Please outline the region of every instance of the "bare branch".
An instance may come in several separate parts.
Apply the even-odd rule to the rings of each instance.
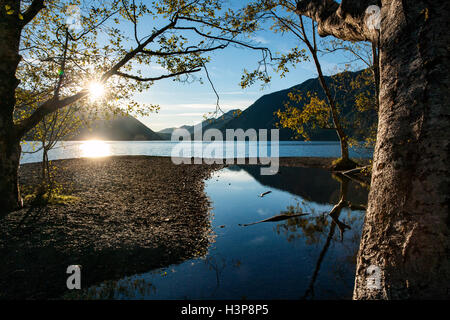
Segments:
[[[206,38],[214,40],[223,41],[227,41],[225,42],[236,44],[240,46],[255,50],[259,50],[263,51],[268,52],[269,55],[271,60],[273,60],[272,54],[270,50],[266,47],[259,47],[248,44],[237,40],[224,38],[225,37],[214,36],[204,33],[198,30],[197,28],[193,27],[175,27],[172,29],[179,30],[189,30],[193,31],[199,35]]]
[[[142,53],[149,55],[161,57],[167,56],[180,55],[196,54],[208,52],[217,50],[221,49],[225,49],[228,45],[228,43],[209,48],[200,48],[193,50],[189,50],[168,52],[164,52],[147,50],[142,50]]]
[[[115,75],[141,82],[147,82],[156,81],[169,78],[172,78],[180,75],[193,73],[197,72],[201,70],[200,68],[193,68],[195,69],[185,70],[165,75],[163,75],[155,77],[143,78],[138,76],[132,75],[131,75],[117,71],[116,70]]]
[[[205,64],[203,62],[203,67],[205,71],[207,78],[216,96],[216,110],[214,114],[217,114],[219,110],[220,111],[223,113],[224,113],[222,109],[220,107],[220,97],[211,79],[207,68]]]

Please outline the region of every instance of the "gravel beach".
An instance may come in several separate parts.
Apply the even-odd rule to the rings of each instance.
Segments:
[[[52,161],[55,166],[55,180],[64,187],[64,194],[76,197],[76,201],[50,205],[34,210],[26,222],[19,226],[29,207],[8,215],[0,224],[0,255],[3,259],[0,269],[0,298],[57,298],[66,291],[66,270],[69,265],[82,265],[82,287],[110,279],[114,279],[183,261],[206,253],[210,240],[209,202],[204,192],[204,181],[212,171],[222,167],[217,165],[173,165],[170,158],[132,156],[92,159],[76,159]],[[20,167],[20,184],[27,189],[38,183],[40,164],[27,164]]]

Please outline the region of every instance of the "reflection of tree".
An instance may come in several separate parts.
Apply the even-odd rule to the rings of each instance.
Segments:
[[[226,267],[226,259],[212,256],[209,256],[205,258],[205,263],[208,267],[210,271],[211,270],[215,272],[216,278],[216,287],[213,292],[211,296],[214,296],[220,286],[220,281],[221,275],[223,271]]]
[[[339,182],[336,178],[331,176],[329,171],[324,169],[318,168],[288,167],[281,167],[278,175],[266,176],[260,175],[260,166],[242,165],[232,169],[235,170],[242,169],[263,185],[273,189],[283,190],[300,197],[305,200],[314,202],[320,204],[336,203],[339,198]],[[348,196],[351,201],[357,203],[362,203],[367,201],[367,189],[356,183],[349,184],[349,191]]]
[[[354,210],[360,210],[365,207],[358,205],[354,205],[347,199],[348,193],[348,186],[350,180],[344,176],[334,176],[340,183],[340,197],[339,201],[332,209],[329,214],[332,219],[331,227],[330,228],[325,244],[320,253],[309,285],[302,299],[307,299],[309,295],[314,296],[314,285],[318,276],[322,262],[327,252],[335,232],[336,226],[339,228],[341,236],[341,242],[343,242],[344,232],[348,229],[352,228],[346,224],[339,219],[342,209],[347,208]]]
[[[285,223],[279,224],[276,227],[276,232],[279,234],[285,234],[289,242],[293,241],[304,236],[307,244],[309,245],[319,243],[325,230],[329,227],[329,221],[322,215],[315,215],[317,216],[303,217],[297,217],[288,219]]]
[[[345,231],[352,228],[340,219],[341,212],[344,208],[348,208],[352,210],[365,210],[365,206],[352,204],[348,199],[348,193],[350,180],[346,177],[341,175],[335,175],[332,177],[340,183],[339,194],[339,200],[329,213],[313,215],[306,217],[299,217],[290,219],[283,223],[276,226],[277,233],[284,233],[287,237],[288,241],[292,241],[299,238],[304,237],[307,245],[319,243],[323,239],[325,234],[327,234],[326,239],[318,258],[308,287],[302,299],[314,296],[314,285],[317,279],[322,263],[331,244],[334,238],[337,227],[340,231],[340,240],[343,244],[344,235]],[[302,209],[299,205],[295,206],[288,206],[288,212],[301,211]],[[347,223],[351,224],[356,220],[352,219]]]
[[[306,299],[309,295],[314,295],[314,284],[316,280],[323,260],[330,245],[336,228],[336,224],[335,220],[333,220],[324,246],[321,251],[318,259],[309,285],[302,299]]]
[[[339,182],[339,196],[337,204],[333,207],[329,213],[323,212],[322,214],[317,212],[304,201],[298,202],[296,206],[288,206],[286,211],[281,212],[287,214],[296,214],[304,212],[312,213],[308,216],[291,218],[285,222],[276,226],[276,232],[279,234],[285,234],[288,240],[291,241],[305,237],[306,244],[312,244],[319,243],[324,236],[324,235],[331,227],[330,220],[327,216],[331,217],[331,221],[335,223],[341,232],[341,239],[343,239],[343,234],[347,229],[351,229],[349,225],[353,223],[356,218],[349,217],[348,225],[339,219],[342,209],[347,208],[353,210],[365,210],[365,206],[354,204],[348,200],[350,180],[344,176],[340,175],[333,175],[334,179]]]

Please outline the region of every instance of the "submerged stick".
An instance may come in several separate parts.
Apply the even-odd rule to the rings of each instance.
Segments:
[[[260,194],[260,197],[264,197],[266,195],[271,193],[273,191],[267,191],[265,192]]]
[[[239,226],[248,226],[265,222],[273,222],[286,220],[290,218],[308,215],[303,213],[301,214],[292,214],[294,215],[282,214],[276,215],[272,217],[256,222],[247,224],[239,224]]]

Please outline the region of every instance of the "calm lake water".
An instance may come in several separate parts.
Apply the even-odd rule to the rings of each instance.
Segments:
[[[210,215],[211,223],[211,232],[215,241],[211,243],[206,256],[122,279],[114,282],[109,281],[86,290],[90,298],[138,299],[350,299],[353,291],[356,258],[364,216],[362,211],[341,210],[338,220],[350,227],[343,234],[328,213],[344,192],[352,203],[364,204],[367,200],[367,191],[347,181],[342,184],[326,170],[306,168],[281,168],[277,176],[261,176],[258,166],[233,166],[217,172],[206,183],[205,190],[212,203]],[[247,226],[239,225],[259,221],[287,211],[309,213],[308,215],[277,222],[268,222]],[[267,191],[272,192],[261,198],[260,194]]]
[[[343,195],[354,204],[365,204],[367,200],[367,190],[349,181],[343,180],[322,169],[281,167],[278,174],[271,176],[261,176],[259,166],[231,166],[216,172],[205,184],[205,191],[210,199],[211,241],[206,256],[118,280],[108,281],[83,291],[89,298],[143,299],[351,299],[354,282],[356,255],[358,249],[365,212],[345,209],[334,219],[327,214]],[[176,142],[116,142],[89,141],[85,142],[64,142],[48,154],[51,160],[57,159],[114,155],[143,155],[170,156]],[[339,144],[335,142],[280,142],[278,152],[281,157],[315,156],[320,157],[339,157]],[[246,226],[241,225],[262,220],[284,212],[303,213],[307,215],[276,222],[267,222]],[[41,153],[24,153],[21,163],[41,161]],[[362,158],[371,156],[371,150],[351,150],[352,156]],[[31,151],[33,147],[28,143],[23,146],[23,151]],[[201,149],[208,145],[195,142],[195,146]],[[226,144],[223,149],[234,148],[237,144]],[[272,192],[263,197],[258,196],[267,190]],[[349,227],[342,233],[343,224]]]
[[[85,141],[59,142],[55,148],[49,151],[49,160],[116,155],[138,155],[161,156],[171,156],[173,149],[179,142],[163,141]],[[267,148],[268,155],[273,154],[273,148],[277,148],[280,157],[339,157],[340,153],[339,142],[310,142],[288,141],[280,141],[278,145],[273,145],[269,142]],[[197,156],[199,151],[216,146],[221,146],[224,156],[231,148],[237,155],[240,147],[244,147],[244,154],[239,154],[239,156],[249,156],[249,146],[257,148],[257,143],[241,142],[211,142],[213,143],[192,142],[192,155]],[[39,143],[28,142],[22,145],[23,153],[21,163],[25,163],[38,162],[42,161],[42,152],[39,151]],[[350,152],[351,156],[357,158],[366,158],[372,156],[372,150],[352,148]],[[213,158],[222,157],[221,155],[213,156]],[[182,145],[191,146],[186,143],[182,143]]]

